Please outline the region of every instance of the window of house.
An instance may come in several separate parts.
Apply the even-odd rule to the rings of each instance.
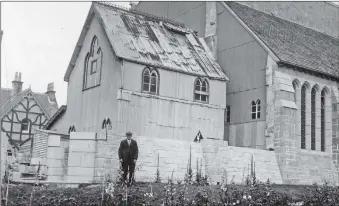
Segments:
[[[30,121],[26,118],[22,120],[21,123],[21,131],[27,133],[29,133]]]
[[[158,93],[159,81],[159,77],[158,73],[156,69],[145,68],[143,72],[143,81],[142,90],[143,92],[147,92],[151,93],[156,94]]]
[[[317,93],[316,87],[313,87],[311,91],[311,150],[315,150],[316,144],[315,146],[316,138],[316,105],[315,107],[316,101],[316,91]]]
[[[228,104],[226,107],[226,122],[229,123],[230,121],[230,107]]]
[[[100,85],[101,78],[101,74],[102,60],[103,54],[101,48],[100,48],[98,40],[96,36],[94,36],[91,44],[90,51],[87,53],[84,64],[83,90],[87,89]]]
[[[196,101],[208,103],[209,99],[209,85],[207,79],[205,79],[197,78],[195,82],[194,100]]]
[[[260,105],[260,101],[259,98],[256,102],[254,101],[251,102],[251,119],[260,119],[261,106]]]
[[[301,89],[301,149],[306,149],[306,92],[307,88],[306,84],[304,84]]]
[[[321,151],[325,152],[325,98],[326,92],[324,88],[321,92]]]

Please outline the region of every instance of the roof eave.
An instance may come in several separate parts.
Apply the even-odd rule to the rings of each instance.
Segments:
[[[245,22],[243,22],[239,16],[223,1],[219,3],[225,7],[225,8],[240,24],[259,44],[270,56],[276,62],[280,61],[280,60],[276,54],[254,33],[254,31],[247,26]]]
[[[95,14],[94,9],[94,5],[93,2],[89,11],[83,27],[74,50],[70,61],[65,74],[64,77],[64,81],[68,82],[71,74],[75,65],[77,59],[81,50],[83,42],[85,38],[87,33],[90,26],[90,24]]]
[[[55,113],[50,119],[45,126],[44,129],[48,130],[52,125],[53,127],[54,122],[58,120],[62,114],[63,115],[66,112],[67,108],[67,106],[66,105],[62,105]]]
[[[305,72],[305,70],[315,74],[323,75],[324,76],[338,80],[339,80],[339,76],[332,75],[324,72],[318,71],[306,66],[303,66],[299,64],[293,63],[286,61],[281,60],[276,63],[279,65],[284,65],[293,67],[303,69],[301,70]]]

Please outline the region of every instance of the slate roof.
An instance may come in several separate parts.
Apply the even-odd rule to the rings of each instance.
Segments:
[[[272,51],[281,61],[281,63],[284,63],[304,68],[311,71],[316,72],[334,77],[339,79],[339,39],[333,37],[291,22],[239,4],[234,2],[225,2],[232,10]]]
[[[67,106],[66,105],[62,105],[55,113],[48,121],[46,124],[47,125],[43,128],[46,130],[49,130],[50,128],[56,120],[60,118],[65,113],[67,109]]]
[[[177,24],[160,20],[134,11],[130,11],[112,6],[107,3],[93,3],[91,8],[97,15],[101,24],[105,31],[115,53],[119,57],[126,60],[138,63],[195,75],[224,80],[228,79],[223,70],[213,57],[204,40],[197,37],[192,30]],[[65,76],[67,82],[72,70],[78,54],[74,54]],[[80,39],[86,34],[87,29],[82,31]],[[80,52],[80,49],[76,48],[74,53]],[[77,42],[81,45],[82,42]]]
[[[21,100],[24,96],[30,92],[34,95],[38,102],[43,108],[47,114],[48,117],[51,117],[54,113],[57,108],[57,105],[51,105],[47,94],[36,93],[32,92],[30,88],[27,89],[23,91],[12,97],[11,96],[11,89],[3,88],[0,93],[1,97],[0,113],[0,117],[1,117],[6,113],[11,110],[11,108],[21,101]]]

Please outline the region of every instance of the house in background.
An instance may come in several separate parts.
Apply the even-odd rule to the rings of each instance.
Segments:
[[[1,107],[0,111],[1,123],[1,128],[3,135],[7,136],[10,147],[22,150],[24,145],[30,149],[32,138],[34,134],[34,129],[39,129],[44,127],[52,115],[58,110],[58,106],[55,95],[54,87],[53,83],[48,84],[47,91],[43,94],[34,92],[29,88],[25,90],[22,90],[23,83],[21,80],[21,73],[15,72],[15,78],[12,82],[12,88],[1,88]]]
[[[64,79],[68,82],[67,107],[63,107],[48,124],[48,129],[63,133],[72,132],[98,132],[102,130],[103,122],[110,119],[113,132],[123,133],[130,130],[141,136],[193,141],[199,130],[204,137],[223,139],[224,125],[224,113],[226,106],[226,83],[228,79],[223,70],[213,57],[204,40],[196,36],[193,31],[177,23],[138,12],[129,11],[112,6],[107,3],[93,3],[78,41]]]

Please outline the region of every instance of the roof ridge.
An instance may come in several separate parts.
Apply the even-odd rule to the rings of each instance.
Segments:
[[[31,88],[27,88],[29,89],[26,89],[20,92],[15,95],[11,96],[10,97],[3,105],[0,105],[0,110],[3,109],[3,108],[7,103],[12,101],[13,99],[22,94],[25,92],[26,92]]]
[[[149,20],[161,21],[186,28],[184,24],[184,23],[179,22],[162,16],[157,16],[153,14],[141,11],[141,10],[134,8],[135,9],[130,9],[126,7],[110,3],[111,2],[107,2],[97,1],[99,2],[94,2],[94,3],[112,8],[113,9],[124,10],[122,11],[128,12],[134,14],[140,15],[146,17],[151,19]]]
[[[253,8],[249,6],[242,4],[236,3],[238,2],[232,2],[226,1],[224,2],[228,5],[233,3],[243,7],[246,7],[250,9],[263,14],[267,16],[268,16],[284,21],[300,26],[309,30],[311,30],[321,34],[324,35],[328,36],[334,39],[334,40],[339,41],[339,37],[332,36],[324,32],[320,31],[316,29],[307,27],[301,24],[295,23],[297,22],[290,21],[286,19],[270,14],[267,13]]]

